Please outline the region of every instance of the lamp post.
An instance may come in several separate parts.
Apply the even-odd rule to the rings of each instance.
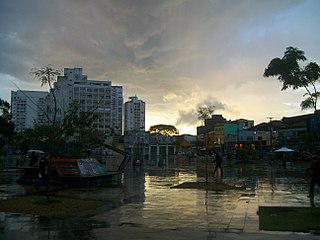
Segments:
[[[208,131],[205,135],[205,144],[206,148],[205,146],[206,151],[205,162],[205,181],[207,186],[208,184],[208,150],[209,136]]]
[[[269,125],[269,129],[270,133],[269,131],[270,139],[270,150],[272,150],[272,130],[273,132],[272,125],[272,121],[273,117],[268,117],[269,121],[270,119]]]

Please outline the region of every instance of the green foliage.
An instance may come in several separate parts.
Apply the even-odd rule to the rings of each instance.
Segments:
[[[0,152],[1,152],[4,146],[9,139],[13,136],[14,130],[14,125],[12,121],[11,120],[10,109],[10,105],[7,101],[3,100],[0,97]]]
[[[65,139],[60,135],[58,135],[60,128],[58,125],[50,124],[52,125],[40,125],[29,131],[29,138],[34,140],[31,142],[39,148],[45,151],[50,151],[53,144],[54,147],[55,145],[55,149],[60,149],[63,145]],[[55,151],[50,153],[54,156],[58,153]]]
[[[280,231],[305,232],[313,231],[318,234],[320,233],[320,224],[319,220],[320,208],[300,207],[263,207],[259,206],[259,229],[263,230]]]
[[[53,68],[49,65],[37,69],[33,68],[30,73],[37,79],[41,81],[41,86],[46,84],[49,85],[51,95],[54,104],[53,108],[50,106],[45,114],[48,119],[48,124],[39,126],[28,133],[28,138],[33,139],[33,143],[36,143],[42,150],[50,150],[52,156],[61,155],[66,151],[63,151],[65,143],[71,140],[73,148],[72,152],[79,154],[84,145],[91,143],[99,143],[103,142],[103,134],[99,133],[93,126],[94,121],[97,120],[98,116],[95,112],[95,108],[91,111],[85,112],[80,111],[78,104],[71,104],[62,124],[56,124],[56,116],[58,111],[57,104],[57,100],[53,89],[56,78],[60,73],[61,71]],[[52,108],[52,113],[48,111]]]
[[[48,106],[45,112],[43,112],[47,117],[47,124],[37,126],[33,129],[26,130],[19,140],[17,140],[17,144],[20,145],[21,149],[27,150],[31,147],[35,147],[50,152],[50,156],[62,156],[66,153],[70,151],[69,147],[72,146],[72,152],[78,154],[80,153],[84,145],[91,143],[99,143],[103,142],[104,135],[96,130],[93,126],[94,121],[97,120],[98,116],[95,112],[95,108],[91,111],[85,112],[80,111],[78,105],[72,103],[61,124],[56,124],[56,116],[58,111],[57,100],[54,89],[54,83],[58,75],[60,75],[61,71],[53,68],[50,64],[39,69],[35,68],[31,69],[30,73],[35,77],[33,78],[40,80],[41,86],[48,85],[50,89],[50,97],[53,102],[54,106]],[[66,142],[69,142],[68,151],[65,151]]]
[[[0,116],[0,135],[6,138],[10,137],[10,135],[11,137],[14,131],[14,125],[10,118],[8,118],[4,116]]]
[[[10,118],[10,113],[9,115],[10,108],[10,104],[6,101],[0,98],[0,116],[4,118]]]
[[[104,142],[104,134],[100,132],[95,128],[93,126],[94,123],[99,117],[97,113],[95,113],[95,109],[85,112],[81,112],[77,104],[72,104],[70,107],[66,117],[65,117],[62,125],[61,126],[61,132],[64,136],[68,137],[77,136],[74,140],[73,151],[73,157],[80,153],[83,149],[83,147],[89,144],[99,144]]]
[[[307,109],[312,109],[317,110],[317,103],[320,95],[316,88],[316,84],[319,80],[320,74],[320,68],[318,64],[314,62],[311,62],[304,67],[299,65],[299,61],[306,61],[307,59],[304,55],[304,51],[302,51],[297,48],[291,47],[287,47],[283,57],[281,59],[277,57],[271,60],[263,75],[264,77],[277,76],[279,81],[283,84],[281,90],[285,90],[291,87],[294,90],[301,88],[303,88],[307,91],[304,95],[305,98],[300,105],[302,110]]]
[[[160,134],[166,136],[171,136],[178,135],[179,133],[175,126],[171,125],[159,124],[160,125],[155,125],[150,127],[149,130],[150,134]]]
[[[14,135],[13,141],[13,145],[18,149],[22,151],[23,153],[27,152],[30,148],[33,148],[34,144],[37,144],[34,140],[29,137],[30,132],[34,131],[32,129],[28,129],[22,132],[19,132]]]
[[[95,108],[91,111],[82,112],[79,110],[79,106],[76,104],[72,104],[69,106],[69,110],[64,120],[62,126],[62,130],[65,135],[70,136],[78,132],[84,132],[88,130],[92,131],[94,130],[93,125],[94,121],[98,119],[99,115],[95,113]]]
[[[96,130],[93,126],[93,122],[97,119],[98,115],[93,112],[79,112],[77,105],[72,105],[61,125],[54,124],[42,125],[37,126],[33,129],[29,129],[24,132],[19,134],[20,149],[27,150],[31,148],[38,148],[48,152],[53,144],[55,151],[51,154],[54,156],[64,156],[69,155],[73,157],[78,157],[84,146],[90,144],[96,144],[103,143],[104,139],[104,135]],[[69,142],[72,138],[72,147],[71,152],[66,150],[66,143]]]

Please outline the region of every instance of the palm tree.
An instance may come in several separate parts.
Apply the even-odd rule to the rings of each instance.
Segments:
[[[33,68],[32,68],[30,73],[35,76],[33,77],[41,81],[41,86],[46,85],[50,86],[49,87],[50,92],[52,95],[54,103],[54,107],[53,112],[54,110],[52,121],[53,125],[54,124],[56,120],[57,110],[57,100],[55,94],[55,93],[53,90],[54,86],[53,86],[57,76],[61,74],[61,71],[57,69],[52,68],[50,64],[49,65],[39,68],[41,69]]]

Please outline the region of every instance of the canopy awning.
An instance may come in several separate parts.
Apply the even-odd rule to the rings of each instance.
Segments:
[[[294,150],[286,147],[282,147],[282,148],[276,150],[273,152],[294,152]]]

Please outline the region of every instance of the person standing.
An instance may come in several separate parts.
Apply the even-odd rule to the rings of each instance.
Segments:
[[[308,197],[313,198],[314,196],[314,189],[316,182],[320,187],[320,159],[317,155],[315,161],[311,163],[309,170],[311,177],[310,184],[309,193]]]
[[[39,162],[39,178],[36,182],[35,184],[35,188],[38,190],[41,185],[45,185],[47,189],[48,187],[48,180],[49,182],[48,175],[48,161],[45,155],[43,156],[42,156]]]
[[[218,168],[220,169],[221,177],[223,177],[222,161],[222,157],[221,156],[218,152],[214,152],[215,157],[213,158],[215,158],[215,162],[216,162],[215,168],[213,172],[213,174],[214,176]]]
[[[32,166],[38,161],[38,157],[35,152],[36,151],[32,151],[31,155],[30,156],[30,166]]]

